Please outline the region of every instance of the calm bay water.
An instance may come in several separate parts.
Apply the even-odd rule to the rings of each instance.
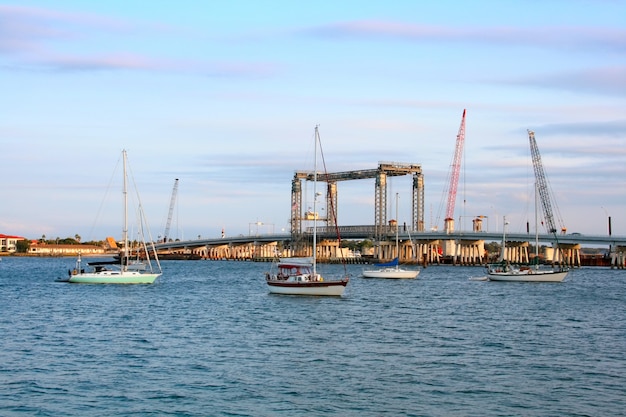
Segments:
[[[359,277],[362,266],[348,266],[352,279],[343,298],[277,296],[268,294],[263,275],[269,264],[236,262],[188,261],[163,261],[164,275],[150,286],[77,285],[53,282],[73,266],[73,259],[38,259],[4,258],[0,263],[0,416],[99,416],[272,416],[323,415],[346,416],[626,416],[626,271],[595,268],[573,270],[566,282],[558,284],[499,283],[468,280],[485,272],[479,267],[432,266],[422,271],[417,280],[366,280]],[[343,270],[341,266],[321,265],[322,272]]]

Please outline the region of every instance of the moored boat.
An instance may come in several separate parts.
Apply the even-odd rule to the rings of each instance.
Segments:
[[[363,270],[362,275],[365,278],[397,279],[414,279],[419,275],[420,271],[419,269],[415,270],[404,269],[399,267],[399,257],[400,253],[399,244],[399,228],[396,220],[395,226],[396,233],[395,234],[395,242],[396,254],[399,256],[387,263],[375,264],[374,266],[378,269],[369,269]],[[398,208],[399,196],[396,192],[396,219],[398,218]]]
[[[123,229],[122,233],[124,244],[123,250],[119,257],[112,261],[96,262],[87,265],[89,270],[83,268],[81,257],[79,252],[74,270],[68,270],[67,282],[72,283],[101,284],[152,284],[161,274],[161,268],[153,242],[149,252],[145,238],[142,233],[142,250],[145,255],[145,260],[138,263],[130,259],[128,231],[128,219],[127,166],[127,155],[124,149],[122,153],[123,165],[123,204],[124,208]],[[154,270],[151,260],[155,261],[156,265]],[[144,230],[143,225],[139,230]],[[144,216],[141,216],[143,222]],[[150,254],[152,252],[152,260]]]
[[[561,282],[567,277],[569,270],[561,265],[551,269],[541,269],[539,266],[539,250],[538,232],[539,228],[538,209],[538,203],[541,198],[545,222],[549,232],[553,234],[555,247],[557,251],[560,249],[552,212],[550,197],[545,174],[536,142],[533,131],[528,130],[530,146],[535,174],[535,188],[534,192],[535,210],[535,256],[533,265],[525,266],[514,266],[509,263],[505,256],[506,240],[506,228],[507,224],[505,216],[503,224],[503,233],[501,254],[499,263],[488,265],[487,270],[489,281],[526,282]]]
[[[291,258],[287,259],[281,259],[277,265],[277,272],[267,272],[266,279],[270,293],[278,294],[299,295],[319,295],[342,296],[349,281],[347,277],[340,280],[326,280],[318,273],[314,269],[314,264],[312,258]]]
[[[493,281],[522,282],[560,282],[564,280],[568,274],[568,269],[556,269],[544,270],[530,266],[514,266],[507,264],[493,264],[488,266],[488,280]]]
[[[266,280],[270,293],[276,294],[297,295],[326,296],[342,296],[350,279],[347,275],[340,279],[326,279],[317,273],[316,267],[317,241],[317,216],[313,215],[313,234],[312,239],[313,243],[312,254],[312,258],[294,258],[278,262],[278,272],[275,273],[271,272],[266,273]],[[319,140],[318,126],[315,130],[314,182],[314,190],[313,213],[316,213],[317,187],[317,148]]]
[[[400,268],[398,258],[396,258],[389,263],[375,264],[378,269],[369,269],[363,270],[362,275],[365,278],[375,278],[398,279],[414,279],[419,275],[420,271],[418,270],[411,270]]]

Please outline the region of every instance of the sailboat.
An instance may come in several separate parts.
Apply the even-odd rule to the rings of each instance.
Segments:
[[[317,272],[317,216],[313,214],[313,246],[312,257],[308,258],[294,258],[280,259],[277,265],[277,272],[266,272],[266,280],[270,293],[276,294],[322,296],[342,296],[349,281],[349,277],[346,276],[340,279],[325,279],[322,275]],[[316,213],[317,189],[317,148],[319,140],[318,126],[315,126],[315,135],[314,180],[314,192],[313,213]]]
[[[127,155],[126,150],[122,150],[123,168],[123,198],[124,208],[123,231],[123,252],[114,261],[95,262],[86,264],[91,268],[88,271],[83,268],[81,257],[79,253],[74,270],[68,270],[68,277],[67,282],[74,283],[103,284],[152,284],[162,273],[156,250],[153,243],[151,243],[151,251],[149,251],[142,232],[142,248],[146,258],[145,262],[141,263],[147,268],[133,268],[133,261],[130,257],[130,251],[128,233],[128,196]],[[152,252],[156,265],[154,269],[150,257],[150,252]],[[145,218],[142,214],[141,219]]]
[[[528,130],[530,148],[535,176],[535,185],[534,189],[535,205],[535,250],[536,254],[534,267],[511,267],[508,262],[501,263],[500,266],[488,266],[488,276],[491,281],[553,282],[560,282],[564,280],[569,271],[561,265],[557,268],[546,270],[539,269],[538,260],[538,202],[540,197],[544,213],[544,218],[549,232],[553,234],[557,250],[558,248],[558,240],[552,211],[548,186],[546,177],[538,148],[533,131]],[[502,255],[505,249],[505,240],[503,233],[502,251]]]
[[[568,269],[564,268],[548,269],[539,269],[539,253],[537,205],[537,192],[535,186],[535,256],[533,265],[525,266],[511,265],[509,261],[505,259],[506,227],[506,216],[504,220],[502,246],[499,263],[495,264],[491,264],[487,266],[488,280],[493,281],[526,282],[562,282],[566,277],[568,273]]]
[[[419,270],[409,270],[400,268],[399,263],[399,228],[397,222],[396,224],[395,249],[398,256],[388,263],[374,264],[379,269],[364,270],[361,275],[365,278],[377,278],[400,279],[414,279],[419,275],[420,271]],[[398,193],[396,193],[396,219],[398,219]]]

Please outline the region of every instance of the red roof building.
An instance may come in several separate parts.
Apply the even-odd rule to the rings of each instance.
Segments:
[[[25,240],[25,237],[7,235],[3,234],[0,234],[0,252],[8,252],[12,253],[17,251],[17,242],[21,240]]]

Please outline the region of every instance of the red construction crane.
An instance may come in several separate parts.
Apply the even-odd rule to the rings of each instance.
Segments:
[[[460,126],[457,136],[454,156],[451,168],[450,180],[447,204],[446,215],[444,220],[446,225],[445,228],[446,231],[453,231],[454,227],[453,225],[455,204],[461,165],[461,160],[465,135],[465,129],[466,109],[464,109]]]

